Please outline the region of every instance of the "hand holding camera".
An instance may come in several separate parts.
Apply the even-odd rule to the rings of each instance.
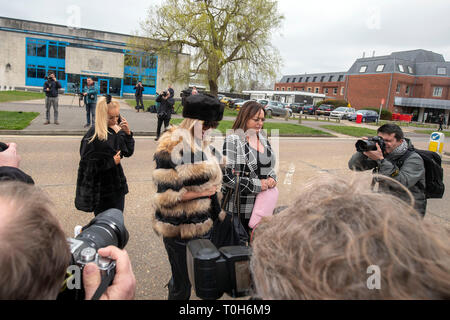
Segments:
[[[367,156],[370,159],[375,161],[384,159],[385,145],[384,139],[378,136],[370,137],[371,138],[364,137],[356,142],[355,146],[358,152],[360,152]]]
[[[19,168],[19,163],[20,165],[21,158],[17,153],[17,147],[16,143],[11,143],[7,144],[3,143],[0,142],[0,166],[6,166],[10,167]]]

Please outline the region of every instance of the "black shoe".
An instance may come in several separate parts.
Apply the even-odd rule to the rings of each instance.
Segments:
[[[155,141],[158,141],[159,139],[159,137],[157,137],[156,136]]]

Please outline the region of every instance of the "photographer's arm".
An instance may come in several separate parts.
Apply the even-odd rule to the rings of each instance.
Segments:
[[[368,158],[367,156],[362,153],[358,152],[356,152],[351,158],[348,163],[348,166],[350,170],[359,171],[363,171],[373,169],[377,166],[377,162]]]
[[[384,159],[381,163],[379,169],[379,173],[386,176],[390,177],[396,180],[406,187],[408,188],[412,187],[418,183],[423,176],[425,171],[424,166],[423,160],[420,156],[416,154],[412,154],[404,163],[400,169],[394,164],[388,160]]]

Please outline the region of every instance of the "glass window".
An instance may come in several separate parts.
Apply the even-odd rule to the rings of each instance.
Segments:
[[[338,80],[336,81],[341,82],[343,79],[343,75],[339,75]]]
[[[333,94],[336,95],[337,95],[338,89],[339,88],[334,88],[333,90]]]
[[[404,92],[408,95],[410,91],[410,86],[406,86],[406,91]]]
[[[56,45],[50,44],[49,43],[48,50],[48,57],[51,58],[56,58],[59,56],[57,55],[58,47]]]
[[[290,79],[291,78],[287,78],[286,83],[289,83]]]
[[[125,65],[128,66],[135,67],[139,67],[140,65],[140,58],[139,56],[127,54],[126,56],[125,54]]]
[[[440,75],[446,75],[447,73],[446,68],[444,67],[438,67],[437,70],[437,74]]]
[[[413,74],[413,68],[410,66],[408,66],[408,72],[411,74]]]
[[[46,71],[45,66],[38,66],[37,71],[37,78],[44,79],[46,75]]]
[[[36,78],[36,69],[34,65],[28,65],[27,68],[27,77],[34,78]]]
[[[443,88],[441,87],[434,87],[433,90],[433,97],[440,97],[442,96]]]
[[[36,56],[36,47],[37,47],[35,43],[29,41],[27,44],[27,55],[30,56]]]
[[[328,90],[330,89],[326,88],[324,90],[325,95],[326,94],[328,94]]]
[[[383,64],[381,64],[377,66],[376,71],[377,72],[382,72],[384,69],[385,65]]]
[[[341,87],[341,91],[340,95],[344,95],[344,87]]]
[[[135,86],[136,85],[138,81],[138,77],[134,75],[125,75],[124,80],[124,85],[133,86]]]
[[[143,76],[142,79],[142,83],[144,86],[145,87],[150,87],[155,88],[156,86],[156,77],[152,76]]]
[[[306,77],[305,82],[309,82],[309,77]]]
[[[303,78],[304,77],[300,77],[299,80],[299,82],[302,82]]]
[[[311,92],[311,89],[313,88],[309,87],[307,89],[308,92]]]
[[[293,78],[292,82],[295,83],[296,82],[296,78]]]
[[[58,46],[58,58],[61,59],[65,59],[65,55],[66,47],[64,46]]]
[[[406,72],[404,70],[404,66],[401,64],[399,64],[398,67],[400,72]]]
[[[325,77],[326,76],[321,76],[320,82],[323,82]]]
[[[57,80],[65,80],[66,76],[65,75],[65,68],[59,68],[57,72]]]
[[[397,84],[396,91],[396,93],[399,93],[401,89],[401,84]]]
[[[317,78],[317,76],[314,76],[312,82],[316,82]]]
[[[319,93],[319,87],[316,87],[315,89],[315,93]]]
[[[47,45],[45,44],[38,44],[37,47],[37,56],[40,57],[46,57],[47,55],[46,51],[47,49]]]
[[[156,56],[143,56],[142,59],[142,67],[145,68],[155,69],[157,64],[157,60]]]
[[[359,72],[362,73],[366,72],[367,68],[367,65],[363,66],[361,66]]]
[[[329,79],[329,82],[332,82],[334,77],[334,76],[331,75]]]

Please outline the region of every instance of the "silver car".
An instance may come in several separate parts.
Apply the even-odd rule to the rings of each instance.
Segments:
[[[331,118],[348,119],[349,115],[350,115],[356,112],[357,111],[353,108],[345,107],[339,107],[332,111],[331,110],[330,116]]]

